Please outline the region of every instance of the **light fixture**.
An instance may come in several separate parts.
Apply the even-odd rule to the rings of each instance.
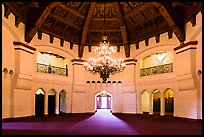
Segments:
[[[100,42],[100,47],[98,47],[93,51],[97,52],[97,54],[98,58],[92,58],[94,57],[89,58],[85,63],[84,61],[84,66],[85,70],[86,70],[93,74],[99,74],[103,81],[106,81],[109,76],[109,75],[113,74],[112,75],[116,73],[121,72],[125,69],[125,65],[124,60],[120,58],[121,59],[116,59],[111,57],[111,56],[116,50],[115,51],[113,47],[110,47],[109,42],[107,42],[107,36],[104,32],[102,38],[102,42]],[[105,5],[104,8],[104,28],[106,28],[105,17]]]

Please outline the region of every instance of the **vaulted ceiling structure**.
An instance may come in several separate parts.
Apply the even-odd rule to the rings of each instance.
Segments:
[[[112,46],[117,46],[119,53],[120,46],[124,47],[126,57],[130,57],[130,44],[135,44],[136,48],[139,49],[139,42],[145,40],[146,47],[148,44],[148,39],[154,37],[158,43],[160,34],[168,32],[169,40],[174,32],[180,42],[185,41],[185,25],[189,20],[194,27],[196,24],[196,14],[202,10],[202,2],[162,2],[164,3],[156,2],[84,2],[3,2],[5,9],[4,17],[8,18],[11,12],[15,17],[15,24],[17,28],[20,22],[24,23],[26,28],[25,33],[25,41],[30,43],[36,33],[38,34],[38,39],[42,39],[42,33],[48,34],[50,37],[50,42],[53,43],[54,38],[60,38],[60,45],[63,46],[65,40],[66,41],[70,42],[70,48],[73,49],[73,44],[77,44],[79,47],[78,55],[81,59],[83,55],[84,46],[88,46],[91,53],[91,46],[98,46],[102,40],[101,37],[104,33],[108,36],[108,40]]]

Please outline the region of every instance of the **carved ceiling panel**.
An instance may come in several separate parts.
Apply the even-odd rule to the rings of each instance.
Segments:
[[[49,35],[81,46],[79,56],[82,57],[84,46],[97,46],[101,40],[101,36],[105,34],[108,36],[108,41],[115,46],[124,46],[126,55],[127,58],[129,55],[129,45],[143,40],[147,41],[150,37],[157,37],[157,42],[159,38],[158,36],[163,33],[168,32],[174,32],[180,42],[185,41],[185,25],[189,20],[194,27],[196,24],[195,16],[202,10],[202,2],[170,2],[166,1],[164,2],[93,2],[2,2],[5,8],[4,17],[8,19],[11,12],[15,17],[15,26],[17,27],[20,22],[24,23],[26,28],[25,37],[25,42],[30,42],[34,36],[39,30]],[[170,39],[171,33],[169,33],[169,37]]]

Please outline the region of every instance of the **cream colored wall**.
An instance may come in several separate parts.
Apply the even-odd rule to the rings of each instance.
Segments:
[[[199,83],[200,81],[196,76],[197,70],[202,70],[202,62],[201,64],[202,56],[202,48],[201,43],[202,45],[202,38],[201,40],[202,34],[202,15],[200,12],[196,17],[196,26],[192,27],[191,23],[190,22],[185,25],[187,34],[186,37],[187,41],[193,41],[197,39],[198,43],[195,47],[198,49],[192,49],[188,51],[182,53],[178,56],[177,57],[177,63],[176,61],[178,68],[177,67],[178,76],[179,88],[182,92],[179,93],[179,100],[175,100],[176,112],[176,114],[182,117],[186,117],[196,119],[202,119],[202,91],[202,87]],[[178,63],[180,62],[184,63],[181,65]],[[184,58],[186,59],[184,61],[183,57]],[[184,69],[183,70],[183,71],[180,70]],[[186,63],[183,62],[185,61]]]
[[[48,96],[49,91],[53,89],[55,89],[54,90],[58,96],[62,89],[63,90],[64,90],[66,94],[66,113],[71,113],[71,106],[72,86],[66,78],[55,75],[41,74],[37,75],[35,75],[33,84],[32,91],[34,92],[38,90],[40,88],[42,88],[45,93],[45,96]],[[33,109],[34,107],[35,109],[35,97],[33,92]],[[34,115],[35,114],[34,110],[33,110],[32,114]]]
[[[5,118],[10,117],[10,108],[11,104],[10,106],[11,102],[9,101],[11,101],[10,96],[11,98],[11,79],[9,73],[8,75],[8,71],[6,74],[2,73],[2,118]]]
[[[134,58],[137,59],[137,64],[135,68],[135,80],[137,99],[137,113],[142,113],[142,95],[141,93],[145,90],[149,91],[149,94],[153,94],[151,93],[156,89],[157,89],[161,92],[165,92],[167,88],[170,88],[174,90],[174,91],[178,91],[177,79],[176,78],[176,73],[173,64],[173,71],[172,73],[168,73],[153,75],[140,77],[140,70],[142,67],[142,59],[147,56],[158,52],[159,51],[168,51],[173,53],[173,55],[171,56],[175,57],[175,53],[173,49],[173,48],[177,46],[178,41],[175,35],[174,34],[172,39],[168,39],[168,37],[167,33],[165,33],[160,36],[160,42],[158,43],[155,42],[155,38],[152,38],[148,41],[150,42],[148,48],[150,49],[148,50],[147,50],[144,42],[141,42],[140,44],[140,48],[136,50]],[[150,110],[149,110],[150,112],[152,111]]]
[[[20,71],[28,73],[32,76],[32,88],[28,90],[24,89],[22,86],[20,90],[15,88],[15,81],[19,79],[17,77],[13,78],[12,82],[13,82],[12,88],[10,83],[8,74],[6,79],[2,77],[3,88],[2,86],[3,93],[2,102],[3,100],[2,107],[3,111],[2,118],[29,116],[36,114],[35,113],[35,94],[36,90],[40,88],[44,89],[47,94],[50,89],[54,89],[58,94],[61,90],[65,90],[66,94],[66,98],[67,103],[66,108],[66,112],[69,113],[71,112],[71,101],[72,83],[73,73],[71,60],[73,56],[70,52],[70,50],[64,50],[69,48],[69,43],[65,43],[64,47],[59,46],[60,42],[55,40],[53,44],[50,44],[48,40],[49,37],[43,34],[43,40],[38,40],[36,34],[33,40],[27,44],[36,48],[35,54],[33,55],[34,59],[26,55],[29,53],[22,53],[17,51],[14,51],[14,47],[13,42],[15,41],[25,43],[24,38],[24,30],[25,28],[23,23],[20,23],[18,28],[14,26],[15,22],[14,14],[9,14],[9,19],[4,18],[4,7],[2,4],[2,49],[3,53],[2,58],[2,68],[7,67],[8,71],[12,70],[16,73],[15,67],[19,67],[18,72]],[[58,76],[48,75],[50,74],[37,73],[37,55],[36,55],[38,51],[45,51],[49,50],[57,54],[64,56],[66,59],[64,64],[60,62],[60,65],[65,66],[68,62],[69,77]],[[21,63],[24,62],[24,63],[28,60],[30,61],[26,63],[28,66],[32,66],[32,68],[27,68]],[[15,53],[22,58],[25,60],[19,62],[19,58],[15,58]],[[32,60],[34,66],[28,64],[32,63]],[[11,105],[14,104],[14,107]],[[23,84],[26,85],[28,84]]]
[[[86,71],[82,65],[74,65],[74,87],[73,92],[77,92],[77,93],[74,94],[78,94],[79,91],[80,92],[79,96],[86,96],[80,98],[82,102],[86,102],[86,105],[83,104],[84,107],[78,107],[76,106],[80,106],[81,102],[78,101],[76,96],[73,97],[73,108],[74,112],[79,113],[83,111],[90,112],[95,112],[95,102],[94,95],[102,90],[104,90],[103,86],[107,86],[108,90],[112,95],[113,100],[112,107],[112,112],[115,113],[136,113],[136,99],[135,88],[134,77],[135,73],[134,70],[135,66],[133,65],[127,65],[124,71],[120,73],[118,73],[114,75],[110,75],[110,76],[107,81],[117,81],[115,82],[121,81],[122,83],[121,84],[95,83],[86,84],[87,81],[96,81],[94,82],[101,81],[102,83],[102,80],[98,74],[94,75]],[[93,51],[89,53],[85,46],[84,54],[83,52],[83,57],[87,59],[88,58],[95,54],[94,53]],[[125,54],[117,53],[113,55],[113,59],[117,57],[121,58],[124,57],[119,54],[123,55]],[[79,103],[78,105],[74,105],[75,103]],[[132,74],[130,75],[126,75],[127,73]],[[94,50],[92,46],[92,50]]]
[[[13,40],[18,39],[18,36],[13,33],[9,26],[3,18],[2,16],[2,32],[4,32],[2,36],[2,112],[5,112],[3,113],[2,114],[2,118],[5,118],[10,117],[11,113],[10,114],[11,99],[12,98],[10,98],[12,94],[11,91],[12,87],[11,82],[12,77],[14,76],[9,74],[10,71],[14,72],[15,70],[15,61],[14,54],[15,54],[14,50],[13,41],[10,41]],[[7,71],[3,72],[4,68]],[[12,39],[11,40],[7,40],[10,39]]]
[[[194,76],[194,84],[197,85],[196,89],[194,90],[183,91],[179,91],[177,80],[177,74],[185,74],[185,72],[188,72],[193,69],[193,73],[202,68],[201,57],[202,59],[202,45],[201,47],[202,41],[201,37],[202,35],[202,15],[200,12],[196,17],[196,26],[192,28],[192,24],[190,22],[186,24],[186,39],[185,43],[194,40],[198,40],[198,45],[196,45],[197,49],[194,55],[195,61],[192,67],[196,68],[186,68],[190,62],[186,62],[184,66],[179,65],[180,63],[188,60],[188,57],[194,54],[182,56],[178,60],[178,55],[175,54],[174,48],[180,45],[178,40],[177,40],[175,35],[173,33],[173,38],[168,40],[167,33],[161,35],[159,44],[154,42],[156,41],[152,38],[147,51],[143,41],[140,44],[140,49],[138,49],[134,57],[138,60],[138,65],[136,65],[136,84],[137,86],[136,91],[140,93],[145,89],[152,92],[155,88],[159,89],[163,94],[167,88],[171,88],[174,92],[174,116],[190,118],[197,119],[202,119],[202,110],[201,105],[202,100],[201,97],[202,93],[201,91],[202,87],[199,82]],[[161,50],[173,51],[173,72],[165,74],[160,75],[160,74],[156,75],[141,77],[139,76],[140,72],[140,68],[142,68],[142,58]],[[185,84],[187,88],[193,82],[187,82],[187,80]],[[136,105],[140,106],[141,102],[140,96]],[[137,110],[138,113],[141,112],[142,108],[138,107]],[[181,66],[178,69],[174,66]],[[188,54],[185,51],[184,54]]]
[[[13,76],[15,73],[15,53],[14,48],[13,41],[20,40],[21,38],[21,37],[17,31],[17,29],[15,28],[13,28],[13,23],[12,25],[6,21],[8,21],[8,20],[4,18],[4,6],[2,6],[2,47],[2,113],[2,118],[14,117],[13,116],[13,111],[12,113],[13,108],[12,104],[13,106],[14,103],[12,98],[14,97],[12,81],[13,81]],[[19,24],[19,29],[21,32],[23,27],[22,24]],[[5,67],[7,71],[7,72],[5,76],[3,70]],[[10,15],[11,20],[14,21],[14,16],[12,15]],[[13,74],[8,74],[11,72],[13,72]]]
[[[71,59],[78,58],[78,47],[76,44],[71,51],[69,42],[65,41],[63,47],[60,46],[60,39],[54,38],[54,43],[50,43],[49,36],[43,33],[42,40],[39,40],[36,33],[33,39],[27,44],[36,48],[33,61],[33,68],[27,68],[24,72],[30,72],[32,76],[32,88],[28,90],[20,89],[14,89],[13,85],[10,86],[10,82],[9,77],[4,78],[2,74],[2,113],[2,118],[16,117],[34,115],[35,101],[35,93],[37,89],[42,88],[46,95],[50,89],[54,89],[58,93],[63,89],[66,93],[66,113],[74,113],[95,112],[95,95],[101,91],[104,90],[108,91],[112,96],[112,113],[142,113],[142,97],[141,93],[145,90],[149,91],[150,95],[156,89],[163,93],[165,92],[167,88],[171,88],[174,92],[175,97],[174,98],[175,101],[174,116],[191,118],[195,119],[197,118],[202,119],[202,85],[197,84],[197,90],[181,92],[178,90],[177,73],[174,66],[174,71],[170,73],[154,75],[150,76],[140,77],[140,69],[142,65],[141,60],[147,56],[162,50],[173,52],[173,59],[176,55],[173,49],[174,48],[180,45],[174,33],[172,39],[168,39],[167,33],[161,34],[159,43],[156,43],[154,37],[149,39],[149,46],[145,46],[145,42],[143,41],[139,43],[139,49],[136,49],[134,44],[130,45],[130,58],[134,58],[137,59],[137,65],[130,66],[126,66],[125,70],[119,74],[111,75],[108,80],[122,81],[121,84],[87,83],[85,81],[102,81],[98,75],[92,75],[84,70],[83,66],[76,65],[72,65]],[[24,43],[24,35],[25,27],[21,22],[18,28],[14,26],[15,22],[14,14],[9,15],[9,19],[4,18],[4,7],[2,4],[2,68],[8,68],[8,71],[13,70],[15,75],[15,60],[19,60],[15,56],[13,41],[18,41]],[[50,75],[52,74],[37,73],[36,69],[37,67],[37,51],[50,51],[56,54],[61,55],[67,59],[68,65],[68,77],[58,76]],[[198,43],[196,53],[196,70],[202,70],[202,65],[201,61],[202,55],[202,15],[200,12],[196,18],[196,26],[192,28],[191,23],[187,23],[186,28],[187,33],[185,42],[189,42],[191,40],[198,40]],[[120,52],[116,52],[112,57],[118,57],[126,59],[124,49],[122,46]],[[92,52],[88,52],[88,47],[84,47],[83,59],[90,57],[94,54],[92,47]],[[14,109],[11,104],[14,99]],[[174,58],[173,63],[179,62]],[[14,96],[16,98],[9,98],[10,95]],[[20,67],[23,67],[22,63]]]
[[[190,40],[197,40],[198,42],[197,48],[196,51],[196,74],[200,69],[202,72],[202,62],[201,64],[202,60],[202,14],[200,13],[197,15],[196,22],[199,22],[194,28],[195,33],[190,33],[191,35]],[[200,78],[198,78],[196,86],[197,86],[199,90],[198,91],[197,99],[198,113],[198,119],[202,119],[202,73]],[[188,23],[187,25],[189,25]]]

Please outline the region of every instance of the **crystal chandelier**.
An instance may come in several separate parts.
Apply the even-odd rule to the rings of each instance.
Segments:
[[[114,48],[109,46],[109,42],[107,42],[107,36],[106,34],[102,36],[102,42],[100,42],[100,47],[98,47],[94,50],[97,54],[97,57],[99,58],[89,58],[85,63],[84,61],[84,66],[85,70],[86,70],[93,74],[99,74],[101,79],[102,77],[103,81],[106,81],[108,77],[109,79],[109,75],[117,73],[123,71],[125,68],[125,64],[123,59],[115,59],[110,56],[115,52]],[[106,29],[106,25],[105,18],[106,14],[105,9],[106,11],[105,3],[104,1],[104,4],[104,24],[104,30]]]
[[[93,74],[99,74],[101,79],[102,77],[103,81],[106,81],[108,77],[109,79],[109,75],[117,73],[123,71],[125,69],[125,65],[124,60],[120,58],[121,59],[115,59],[110,56],[115,52],[114,48],[109,46],[109,42],[105,41],[107,40],[107,36],[102,36],[103,42],[100,42],[100,47],[98,47],[93,51],[97,52],[97,54],[98,58],[89,58],[85,63],[84,61],[84,66],[85,70],[86,70]]]

